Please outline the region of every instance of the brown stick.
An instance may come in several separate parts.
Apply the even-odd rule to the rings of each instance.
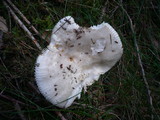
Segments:
[[[28,84],[33,90],[39,94],[40,94],[39,90],[35,87],[33,83],[29,82],[28,83]]]
[[[16,22],[17,20],[17,22],[23,30],[27,33],[30,38],[38,48],[40,50],[42,50],[41,46],[39,44],[32,34],[22,22],[16,15],[13,11],[4,0],[3,2],[7,9],[8,9],[15,20]]]
[[[153,104],[151,93],[151,91],[147,80],[146,77],[143,65],[140,54],[140,50],[135,36],[135,32],[132,20],[128,13],[127,12],[123,7],[124,6],[120,5],[122,9],[126,14],[129,20],[131,28],[131,30],[134,36],[134,42],[137,54],[138,58],[138,62],[139,62],[142,74],[143,80],[145,84],[147,91],[148,99],[151,109],[152,113],[151,114],[151,119],[153,120],[154,118],[153,113],[154,109]]]
[[[25,114],[22,114],[20,105],[17,103],[15,103],[15,108],[18,112],[19,117],[20,115],[21,120],[26,120],[25,116],[23,115]]]
[[[68,21],[72,18],[71,17],[65,21],[53,34],[54,34],[59,30],[62,28],[63,28],[63,27],[67,22]]]
[[[23,14],[10,0],[7,0],[7,1],[13,8],[23,19],[29,26],[30,24],[31,29],[42,39],[43,39],[41,35],[40,34],[36,29],[31,23]]]
[[[14,103],[18,103],[24,105],[26,104],[13,98],[12,97],[1,94],[0,93],[0,97],[4,98]]]
[[[62,120],[68,120],[60,113],[62,112],[55,112],[61,119]]]

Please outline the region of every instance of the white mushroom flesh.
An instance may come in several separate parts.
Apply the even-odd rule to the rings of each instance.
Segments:
[[[70,106],[76,98],[80,98],[81,93],[84,87],[86,91],[86,87],[93,84],[98,79],[100,75],[106,72],[119,60],[122,55],[123,51],[122,44],[118,34],[108,23],[103,23],[99,25],[88,28],[84,28],[75,23],[73,17],[67,16],[59,21],[55,27],[52,32],[51,41],[47,49],[43,50],[42,54],[37,58],[35,70],[35,75],[37,84],[39,89],[46,99],[55,105],[62,108],[66,108]]]

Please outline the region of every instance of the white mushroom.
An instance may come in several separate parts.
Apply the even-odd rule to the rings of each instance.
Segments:
[[[123,51],[122,44],[118,34],[108,23],[103,23],[99,25],[88,28],[84,28],[75,23],[73,17],[67,16],[59,21],[55,27],[52,32],[51,41],[47,49],[43,50],[42,54],[38,58],[36,62],[35,75],[37,84],[39,89],[46,99],[55,105],[62,108],[66,108],[70,106],[76,98],[80,98],[81,93],[84,87],[86,91],[86,87],[91,85],[98,79],[100,75],[106,72],[119,60],[122,55]]]

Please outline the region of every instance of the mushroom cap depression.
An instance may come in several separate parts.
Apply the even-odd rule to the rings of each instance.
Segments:
[[[42,54],[39,55],[36,62],[35,72],[35,76],[38,87],[40,91],[46,99],[55,105],[61,108],[66,108],[70,106],[76,98],[80,98],[81,93],[83,89],[86,90],[86,87],[91,85],[98,79],[101,74],[103,74],[113,67],[118,60],[119,60],[122,55],[123,51],[122,44],[119,36],[115,30],[107,23],[103,23],[99,25],[90,27],[90,28],[81,27],[77,24],[76,24],[74,20],[71,16],[67,16],[59,21],[54,28],[52,32],[51,41],[45,50],[42,51]]]

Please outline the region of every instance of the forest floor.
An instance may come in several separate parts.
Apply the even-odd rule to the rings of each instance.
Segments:
[[[118,33],[122,41],[124,50],[123,56],[117,64],[109,71],[100,77],[98,81],[88,88],[86,93],[82,93],[81,99],[75,101],[73,105],[66,109],[62,109],[58,108],[46,101],[44,97],[38,91],[34,76],[35,61],[40,52],[40,51],[26,33],[13,18],[6,8],[2,1],[0,1],[0,16],[3,16],[6,20],[8,29],[8,33],[4,33],[3,39],[3,45],[0,49],[0,119],[3,120],[52,120],[98,120],[160,120],[160,1],[156,0],[130,0],[126,1],[120,0],[70,0],[12,0],[16,7],[22,12],[35,28],[39,31],[43,38],[41,38],[30,29],[42,48],[46,48],[50,39],[51,31],[56,23],[62,18],[66,16],[72,16],[79,25],[87,27],[98,24],[104,21],[109,23]],[[16,13],[20,19],[21,18],[17,13]]]

